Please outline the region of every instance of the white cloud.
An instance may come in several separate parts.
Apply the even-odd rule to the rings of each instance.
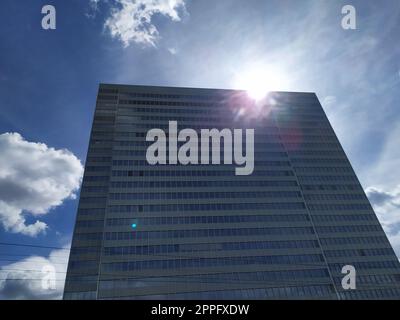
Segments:
[[[45,232],[47,225],[43,222],[38,220],[32,224],[27,224],[25,218],[29,214],[35,217],[47,214],[51,208],[61,205],[64,200],[75,197],[75,192],[79,189],[83,173],[82,163],[69,150],[58,150],[48,147],[42,143],[27,142],[19,133],[6,133],[0,135],[0,222],[7,231],[32,236]]]
[[[391,191],[387,191],[380,188],[374,187],[370,187],[366,189],[367,195],[380,221],[384,228],[393,247],[396,252],[398,257],[400,257],[400,189],[400,185]]]
[[[46,299],[61,299],[64,287],[69,251],[69,246],[65,246],[66,250],[60,249],[51,251],[48,257],[36,256],[32,256],[17,262],[0,267],[0,299],[16,300],[29,299],[33,300]],[[50,283],[46,281],[45,277],[49,275],[46,271],[49,267],[56,272],[54,273],[55,279],[54,280],[55,287],[49,286],[43,286],[43,281],[45,285]]]
[[[112,37],[120,39],[125,47],[129,46],[133,42],[140,44],[155,46],[156,42],[159,37],[159,33],[152,20],[154,15],[159,14],[169,18],[173,21],[181,21],[179,10],[185,10],[185,0],[115,0],[116,5],[112,8],[110,17],[106,20],[105,25]],[[96,5],[99,1],[92,0]]]

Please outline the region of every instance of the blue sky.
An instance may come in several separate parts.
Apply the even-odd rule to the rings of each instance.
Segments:
[[[84,163],[97,90],[99,82],[115,83],[248,89],[249,78],[255,70],[266,75],[263,80],[274,90],[316,92],[340,140],[373,204],[393,244],[400,256],[400,172],[397,168],[400,160],[398,142],[400,127],[398,108],[400,104],[400,49],[398,45],[400,30],[400,2],[396,0],[372,1],[322,1],[272,0],[268,1],[154,0],[151,7],[147,1],[115,0],[23,1],[3,0],[0,16],[0,133],[19,133],[20,140],[3,135],[5,147],[20,146],[38,148],[38,143],[46,143],[50,163],[59,164],[55,158],[61,157],[72,183],[59,182],[59,192],[50,199],[34,198],[35,208],[20,203],[27,199],[14,199],[13,206],[21,209],[27,226],[38,219],[47,225],[46,232],[33,236],[0,225],[0,242],[25,243],[59,247],[68,246],[71,239],[77,204],[78,190],[74,179],[80,173],[73,156]],[[21,266],[28,254],[52,261],[50,252],[65,260],[65,250],[54,251],[50,249],[0,246],[0,267]],[[57,11],[57,30],[41,29],[41,8],[46,4],[53,4]],[[347,4],[354,5],[357,15],[357,30],[344,30],[341,26],[341,8]],[[28,292],[34,297],[37,288],[27,280],[20,288],[0,288],[0,297],[16,297],[15,291]],[[37,158],[27,153],[25,158],[28,164]],[[36,209],[43,212],[35,217],[28,211]],[[11,203],[6,196],[0,197],[0,202]],[[144,19],[145,23],[140,23],[136,17]],[[3,256],[10,253],[22,256]],[[33,174],[33,169],[23,174]],[[62,153],[65,148],[71,153]]]

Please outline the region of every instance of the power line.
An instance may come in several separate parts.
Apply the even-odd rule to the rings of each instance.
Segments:
[[[203,276],[207,277],[208,276],[214,277],[215,276],[221,275],[225,276],[230,275],[238,277],[233,281],[240,281],[240,275],[243,274],[262,272],[271,273],[277,272],[278,273],[282,271],[284,272],[299,271],[295,269],[290,270],[286,269],[280,269],[278,270],[264,270],[258,271],[230,272],[226,273],[222,272],[213,273],[209,274],[205,273],[201,274],[188,274],[172,275],[150,276],[131,276],[126,273],[115,273],[101,272],[99,276],[108,276],[113,277],[118,276],[122,278],[103,279],[99,279],[102,281],[125,280],[130,279],[128,280],[142,279],[163,278],[167,277],[178,278],[182,277],[194,278]],[[19,269],[7,268],[0,271],[7,272],[13,271],[26,272],[37,272],[42,273],[42,270],[28,269]],[[72,277],[81,277],[92,276],[86,274],[71,274]],[[66,271],[57,271],[54,273],[66,274]],[[303,279],[308,279],[305,275]],[[96,273],[94,276],[98,276]],[[320,278],[324,278],[321,275]],[[315,267],[320,267],[319,265]]]
[[[104,276],[119,276],[125,278],[102,279],[94,280],[96,281],[104,282],[111,281],[130,281],[134,280],[148,282],[159,282],[161,283],[180,282],[184,283],[196,281],[199,283],[237,283],[250,284],[264,282],[264,280],[241,280],[239,271],[231,274],[233,275],[237,275],[239,279],[224,279],[212,278],[221,274],[226,277],[227,273],[203,274],[206,278],[208,275],[211,279],[205,281],[201,275],[181,275],[159,276],[150,276],[130,277],[126,274],[110,273],[100,273]],[[282,286],[295,285],[300,284],[304,285],[313,284],[313,285],[320,284],[331,284],[333,283],[317,282],[313,279],[302,278],[304,279],[290,282],[285,281],[283,282],[278,280],[274,281],[268,280],[265,284],[276,284]],[[358,285],[359,288],[366,288],[371,287],[379,289],[382,288],[398,288],[397,284],[390,285],[390,284],[372,284],[366,284]],[[5,279],[0,279],[0,281],[25,281],[27,280],[38,281],[43,279],[30,278],[12,279],[7,278]],[[18,269],[3,269],[2,271],[43,272],[39,270]],[[93,280],[87,279],[70,279],[67,281],[78,282],[92,282]],[[66,271],[57,271],[54,273],[66,274]],[[270,270],[265,272],[278,272],[283,270]],[[172,278],[169,280],[159,279],[161,278],[168,278]],[[284,270],[287,271],[296,271],[294,270]],[[74,275],[77,276],[86,276],[84,275]],[[55,280],[58,281],[66,281],[64,280]],[[249,270],[247,273],[252,273]],[[182,278],[187,277],[187,280]]]
[[[149,253],[145,254],[141,254],[144,256],[165,257],[172,258],[178,258],[183,259],[181,258],[198,259],[218,259],[219,257],[200,256],[196,255],[189,255],[191,254],[185,255],[163,254],[152,253]],[[70,248],[52,247],[36,245],[19,244],[15,243],[4,243],[0,242],[0,245],[22,246],[33,247],[48,248],[70,250]],[[310,265],[317,266],[317,263],[294,263],[288,262],[292,265]],[[322,262],[321,261],[321,266],[327,267],[326,263]],[[247,257],[252,258],[252,255]],[[219,252],[217,251],[210,251],[213,252]],[[275,256],[281,256],[279,255],[272,255]],[[236,250],[230,250],[233,251],[238,251]],[[208,251],[202,251],[205,252],[210,252]],[[313,253],[316,254],[320,254],[318,253]],[[314,248],[317,249],[319,248]],[[18,261],[20,260],[15,260]],[[130,261],[125,261],[128,262]]]
[[[311,263],[294,263],[288,262],[286,263],[270,263],[272,264],[255,263],[255,264],[271,266],[277,267],[278,266],[282,267],[285,266],[306,267],[310,267],[327,268],[327,264],[318,262],[314,263],[310,262]],[[18,271],[33,271],[41,272],[40,270],[20,269],[15,270]],[[190,258],[197,259],[201,259],[203,258],[208,259],[208,257],[189,257]],[[124,262],[142,262],[142,260],[138,260],[136,261],[122,261],[122,264]],[[0,271],[11,270],[13,269],[0,269]],[[212,259],[217,259],[220,257],[212,257],[214,258],[209,258]],[[171,257],[175,257],[173,256],[164,255],[162,256]],[[58,263],[63,265],[67,265],[67,263]],[[127,270],[127,272],[131,272],[136,270]],[[119,262],[109,262],[112,263],[120,263],[121,261],[117,261]],[[296,269],[290,270],[286,270],[289,271],[296,271]],[[246,256],[246,258],[253,258],[250,256]],[[109,273],[112,275],[118,274],[116,273]],[[153,261],[160,261],[158,260],[150,260]],[[221,265],[219,266],[213,266],[216,267],[221,267]],[[188,258],[187,255],[183,257]],[[152,256],[158,256],[153,254]],[[17,262],[21,260],[15,260]],[[182,257],[183,256],[176,256],[178,257]],[[91,260],[85,260],[88,261],[93,261]],[[160,269],[164,269],[162,268],[157,268]],[[237,258],[241,258],[240,256]],[[166,260],[164,261],[168,261],[170,260]],[[278,271],[280,270],[276,270],[274,271]],[[231,257],[226,257],[229,258]],[[144,260],[147,261],[149,260]]]
[[[28,254],[4,254],[0,253],[0,257],[24,257],[26,258],[33,257],[36,255]],[[61,258],[65,257],[65,256],[61,254],[60,255],[56,255],[52,256],[54,255],[51,256],[57,258],[59,257],[63,257]],[[18,261],[20,261],[19,259]]]
[[[0,269],[0,272],[11,272],[15,271],[20,272],[37,272],[42,273],[42,270],[28,269],[21,269],[7,268],[3,268],[5,269]],[[55,271],[55,273],[67,274],[66,273],[68,272],[64,271]]]
[[[216,256],[212,257],[208,256],[184,255],[179,255],[157,254],[145,254],[141,256],[154,257],[170,258],[189,259],[225,259],[236,258],[251,259],[260,256],[230,256],[224,257]],[[281,265],[304,266],[317,266],[326,267],[327,265],[323,262],[296,263],[293,263],[289,261],[286,263],[267,263],[267,265]],[[161,261],[159,260],[142,260],[144,259],[139,260],[135,259],[136,260],[114,261],[110,261],[109,263],[139,262],[148,261]],[[9,262],[22,262],[18,259],[0,259],[0,261]],[[67,266],[68,262],[54,262],[50,261],[51,264],[63,264]],[[33,256],[26,256],[27,260],[29,257],[36,258],[40,258]],[[95,261],[97,260],[84,260],[86,262]],[[165,261],[169,261],[174,259],[164,259]],[[282,255],[271,255],[278,257]],[[30,262],[35,262],[33,258]],[[38,263],[43,261],[37,260]],[[254,263],[257,264],[265,264],[263,263]]]
[[[148,254],[143,254],[143,256],[165,257],[172,258],[176,258],[183,259],[181,258],[187,259],[185,258],[194,259],[204,259],[208,258],[209,259],[214,259],[212,258],[218,259],[218,257],[210,257],[194,255],[189,255],[191,254],[185,255],[161,254],[153,253],[146,253]],[[59,247],[53,247],[36,245],[32,245],[13,243],[4,243],[0,242],[0,246],[1,245],[7,246],[5,245],[16,246],[31,247],[48,248],[70,250],[68,247],[68,249]],[[327,267],[325,263],[321,262],[321,266]],[[308,265],[306,264],[292,264],[291,262],[291,265]],[[312,263],[310,264],[315,266],[318,264]],[[14,260],[17,262],[20,260]],[[211,251],[214,252],[218,252],[216,251]],[[204,251],[207,252],[209,251]],[[314,253],[317,254],[319,253]]]
[[[332,282],[322,281],[317,282],[313,280],[303,279],[289,282],[283,281],[246,280],[226,279],[218,279],[200,280],[193,277],[189,279],[174,279],[166,280],[143,278],[135,278],[113,279],[99,279],[94,281],[98,282],[128,281],[135,280],[144,282],[165,283],[201,283],[205,284],[214,283],[218,283],[222,284],[227,283],[235,283],[251,285],[255,283],[263,285],[264,286],[259,289],[268,288],[285,287],[298,285],[305,286],[312,285],[310,286],[321,285],[332,285]],[[397,289],[399,288],[398,284],[392,284],[384,283],[382,284],[376,283],[357,284],[357,290],[362,289]],[[16,279],[0,279],[0,281],[43,281],[43,279],[31,278],[23,278],[19,279],[15,278]],[[84,283],[89,282],[93,282],[93,280],[85,280],[73,279],[67,281]],[[65,282],[65,279],[55,279],[56,282]]]
[[[16,243],[12,243],[0,242],[0,245],[5,246],[11,246],[28,247],[40,248],[51,249],[66,250],[70,251],[70,248],[60,247],[50,246],[38,245],[26,244]]]
[[[21,262],[21,260],[15,259],[0,259],[0,262]],[[69,263],[67,262],[55,262],[51,261],[50,264],[55,264],[66,265]],[[39,263],[43,262],[43,261],[31,259],[29,262],[35,262]],[[42,258],[45,259],[47,258]]]
[[[216,257],[189,255],[177,255],[163,254],[147,253],[142,256],[162,257],[186,259],[186,258],[191,259],[217,259],[221,257]],[[312,263],[314,262],[306,263],[293,263],[290,262],[286,263],[275,263],[270,265],[276,265],[284,266],[288,265],[292,266],[301,267],[317,267],[326,268],[330,266],[323,262],[319,263],[319,262]],[[16,243],[10,243],[0,242],[0,245],[7,246],[31,247],[51,249],[57,249],[70,251],[70,248],[59,247],[51,246],[35,245]],[[22,272],[26,271],[31,272],[42,272],[39,270],[34,270],[23,269],[19,270],[13,270],[16,271],[22,271]],[[0,261],[11,262],[18,262],[21,260],[0,259]],[[50,262],[53,264],[68,265],[68,262]],[[251,256],[244,256],[250,259],[253,257]],[[119,275],[114,273],[110,273],[110,275]],[[8,269],[2,269],[1,271],[5,271]],[[124,273],[120,276],[126,276]],[[132,262],[130,261],[121,261],[124,262]],[[140,262],[143,260],[136,260]],[[281,256],[279,255],[272,255],[275,256]],[[231,258],[230,256],[225,258]],[[62,273],[67,273],[65,272],[59,272]],[[217,252],[216,250],[212,252]],[[241,256],[236,257],[240,258]]]

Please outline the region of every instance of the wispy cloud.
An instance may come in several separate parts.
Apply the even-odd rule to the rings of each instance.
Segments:
[[[175,55],[179,52],[178,51],[176,48],[170,47],[172,48],[168,48],[168,52],[173,55]]]
[[[89,18],[95,18],[99,9],[99,4],[101,0],[90,0],[89,5],[89,11],[84,15]]]
[[[140,44],[146,46],[156,46],[157,41],[160,37],[159,32],[153,20],[154,15],[160,15],[176,22],[181,20],[180,12],[184,12],[185,8],[185,0],[114,0],[113,3],[110,16],[106,20],[104,26],[110,32],[111,36],[118,39],[127,47],[132,43]],[[99,0],[91,0],[93,5],[97,8]]]
[[[0,222],[7,231],[32,236],[45,232],[47,224],[38,220],[32,224],[27,224],[25,218],[28,214],[38,216],[47,214],[52,207],[59,206],[66,198],[73,198],[80,185],[83,173],[82,163],[68,150],[58,150],[47,147],[45,144],[25,141],[19,133],[6,133],[0,135]]]
[[[328,109],[329,108],[334,107],[335,103],[336,105],[337,100],[335,96],[327,96],[323,98],[321,102],[322,106]]]
[[[371,187],[367,188],[366,192],[369,199],[374,208],[374,209],[388,236],[398,256],[400,256],[400,185],[390,191],[387,191],[379,188]]]
[[[385,137],[381,147],[381,151],[377,157],[377,159],[366,173],[366,181],[369,186],[373,186],[390,190],[394,190],[400,182],[400,169],[399,171],[400,155],[399,141],[400,133],[400,124],[390,125],[389,123],[382,129],[386,131]]]

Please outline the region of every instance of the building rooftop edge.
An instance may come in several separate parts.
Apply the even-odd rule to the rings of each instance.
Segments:
[[[188,90],[192,90],[196,89],[197,90],[212,91],[241,92],[245,92],[246,90],[222,88],[216,88],[194,87],[187,87],[171,86],[167,86],[145,85],[128,84],[104,83],[99,83],[99,87],[120,87],[132,88],[134,87],[142,89],[146,88],[163,89],[175,89]],[[316,95],[316,93],[314,92],[288,91],[271,91],[269,92],[280,93],[286,93],[303,94]]]

